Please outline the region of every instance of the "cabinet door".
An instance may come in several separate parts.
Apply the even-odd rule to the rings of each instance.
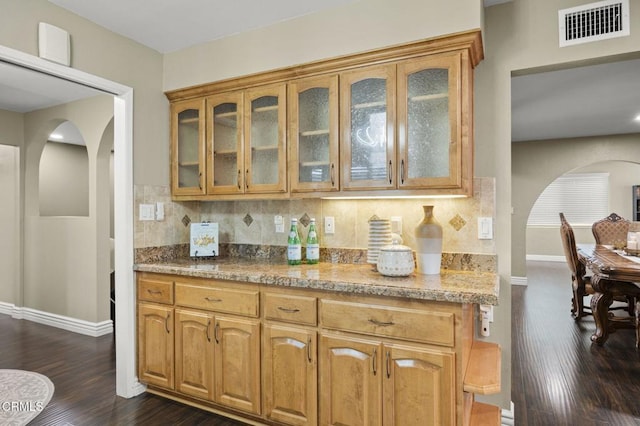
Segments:
[[[321,377],[320,390],[321,398],[320,403],[321,425],[327,425],[372,426],[381,425],[382,421],[381,354],[382,348],[379,342],[356,338],[330,335],[322,335],[320,346],[320,371]]]
[[[174,323],[172,307],[143,303],[139,303],[138,308],[138,369],[139,378],[142,382],[159,386],[170,389],[174,388]]]
[[[172,195],[198,195],[205,194],[206,189],[205,176],[206,149],[205,136],[204,99],[193,100],[171,103],[171,171]]]
[[[210,313],[176,309],[175,314],[176,327],[175,338],[175,354],[176,390],[183,393],[204,399],[213,400],[213,352],[214,348],[213,339],[214,318]]]
[[[289,122],[292,166],[290,170],[291,190],[295,192],[314,191],[335,191],[339,190],[338,153],[338,75],[328,77],[305,79],[292,82],[289,86]]]
[[[268,419],[292,425],[317,425],[317,374],[316,331],[265,324],[264,329],[264,340],[263,371],[264,383],[263,390],[265,413]]]
[[[286,84],[250,89],[245,92],[245,168],[244,189],[246,193],[286,192],[287,167],[286,160]]]
[[[243,120],[243,92],[232,92],[207,98],[207,192],[211,194],[234,194],[243,192],[244,173]]]
[[[395,130],[395,64],[386,66],[370,67],[340,74],[341,118],[342,137],[341,141],[342,171],[342,189],[382,189],[395,188]]]
[[[215,365],[215,401],[230,407],[257,414],[261,413],[260,390],[260,324],[258,320],[245,319],[226,317],[216,317],[214,333],[215,343],[214,359]]]
[[[455,385],[455,354],[428,349],[410,347],[399,345],[384,345],[384,370],[383,375],[384,397],[383,411],[385,425],[412,426],[437,426],[454,425],[456,408]]]
[[[408,61],[398,65],[398,129],[400,166],[399,171],[399,188],[421,188],[428,187],[449,188],[461,186],[461,136],[460,95],[461,88],[460,67],[460,53],[437,56],[421,60]]]

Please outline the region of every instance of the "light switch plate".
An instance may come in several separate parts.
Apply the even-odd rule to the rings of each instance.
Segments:
[[[142,221],[153,221],[155,218],[155,205],[153,204],[140,204],[139,209],[139,220]]]
[[[478,239],[493,239],[493,221],[491,217],[478,217]]]

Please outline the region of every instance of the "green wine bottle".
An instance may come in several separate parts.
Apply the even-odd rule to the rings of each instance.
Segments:
[[[306,260],[308,264],[317,264],[319,260],[319,243],[317,235],[315,219],[311,218],[307,237],[306,246]]]
[[[301,264],[301,242],[297,228],[297,219],[292,218],[290,231],[288,237],[287,259],[288,265],[297,265]]]

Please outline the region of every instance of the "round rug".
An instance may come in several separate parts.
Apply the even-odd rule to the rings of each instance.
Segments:
[[[12,426],[25,425],[34,418],[42,411],[52,398],[54,391],[54,386],[48,377],[38,373],[28,371],[9,369],[0,369],[0,424],[4,426]]]

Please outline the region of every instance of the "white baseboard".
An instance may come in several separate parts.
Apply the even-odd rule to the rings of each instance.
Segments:
[[[501,422],[502,426],[513,426],[515,423],[514,409],[514,405],[511,401],[511,405],[509,410],[505,409],[502,409],[502,413],[501,415],[502,417]]]
[[[42,324],[93,337],[98,337],[113,332],[113,322],[110,320],[94,323],[78,319],[22,307],[17,307],[11,303],[0,302],[0,313],[6,314],[16,319],[23,319]]]
[[[519,285],[526,286],[528,285],[528,281],[527,277],[518,277],[512,276],[511,279],[511,285]]]
[[[537,261],[562,262],[566,262],[566,260],[565,256],[547,255],[536,255],[532,254],[530,255],[526,255],[526,260]]]

